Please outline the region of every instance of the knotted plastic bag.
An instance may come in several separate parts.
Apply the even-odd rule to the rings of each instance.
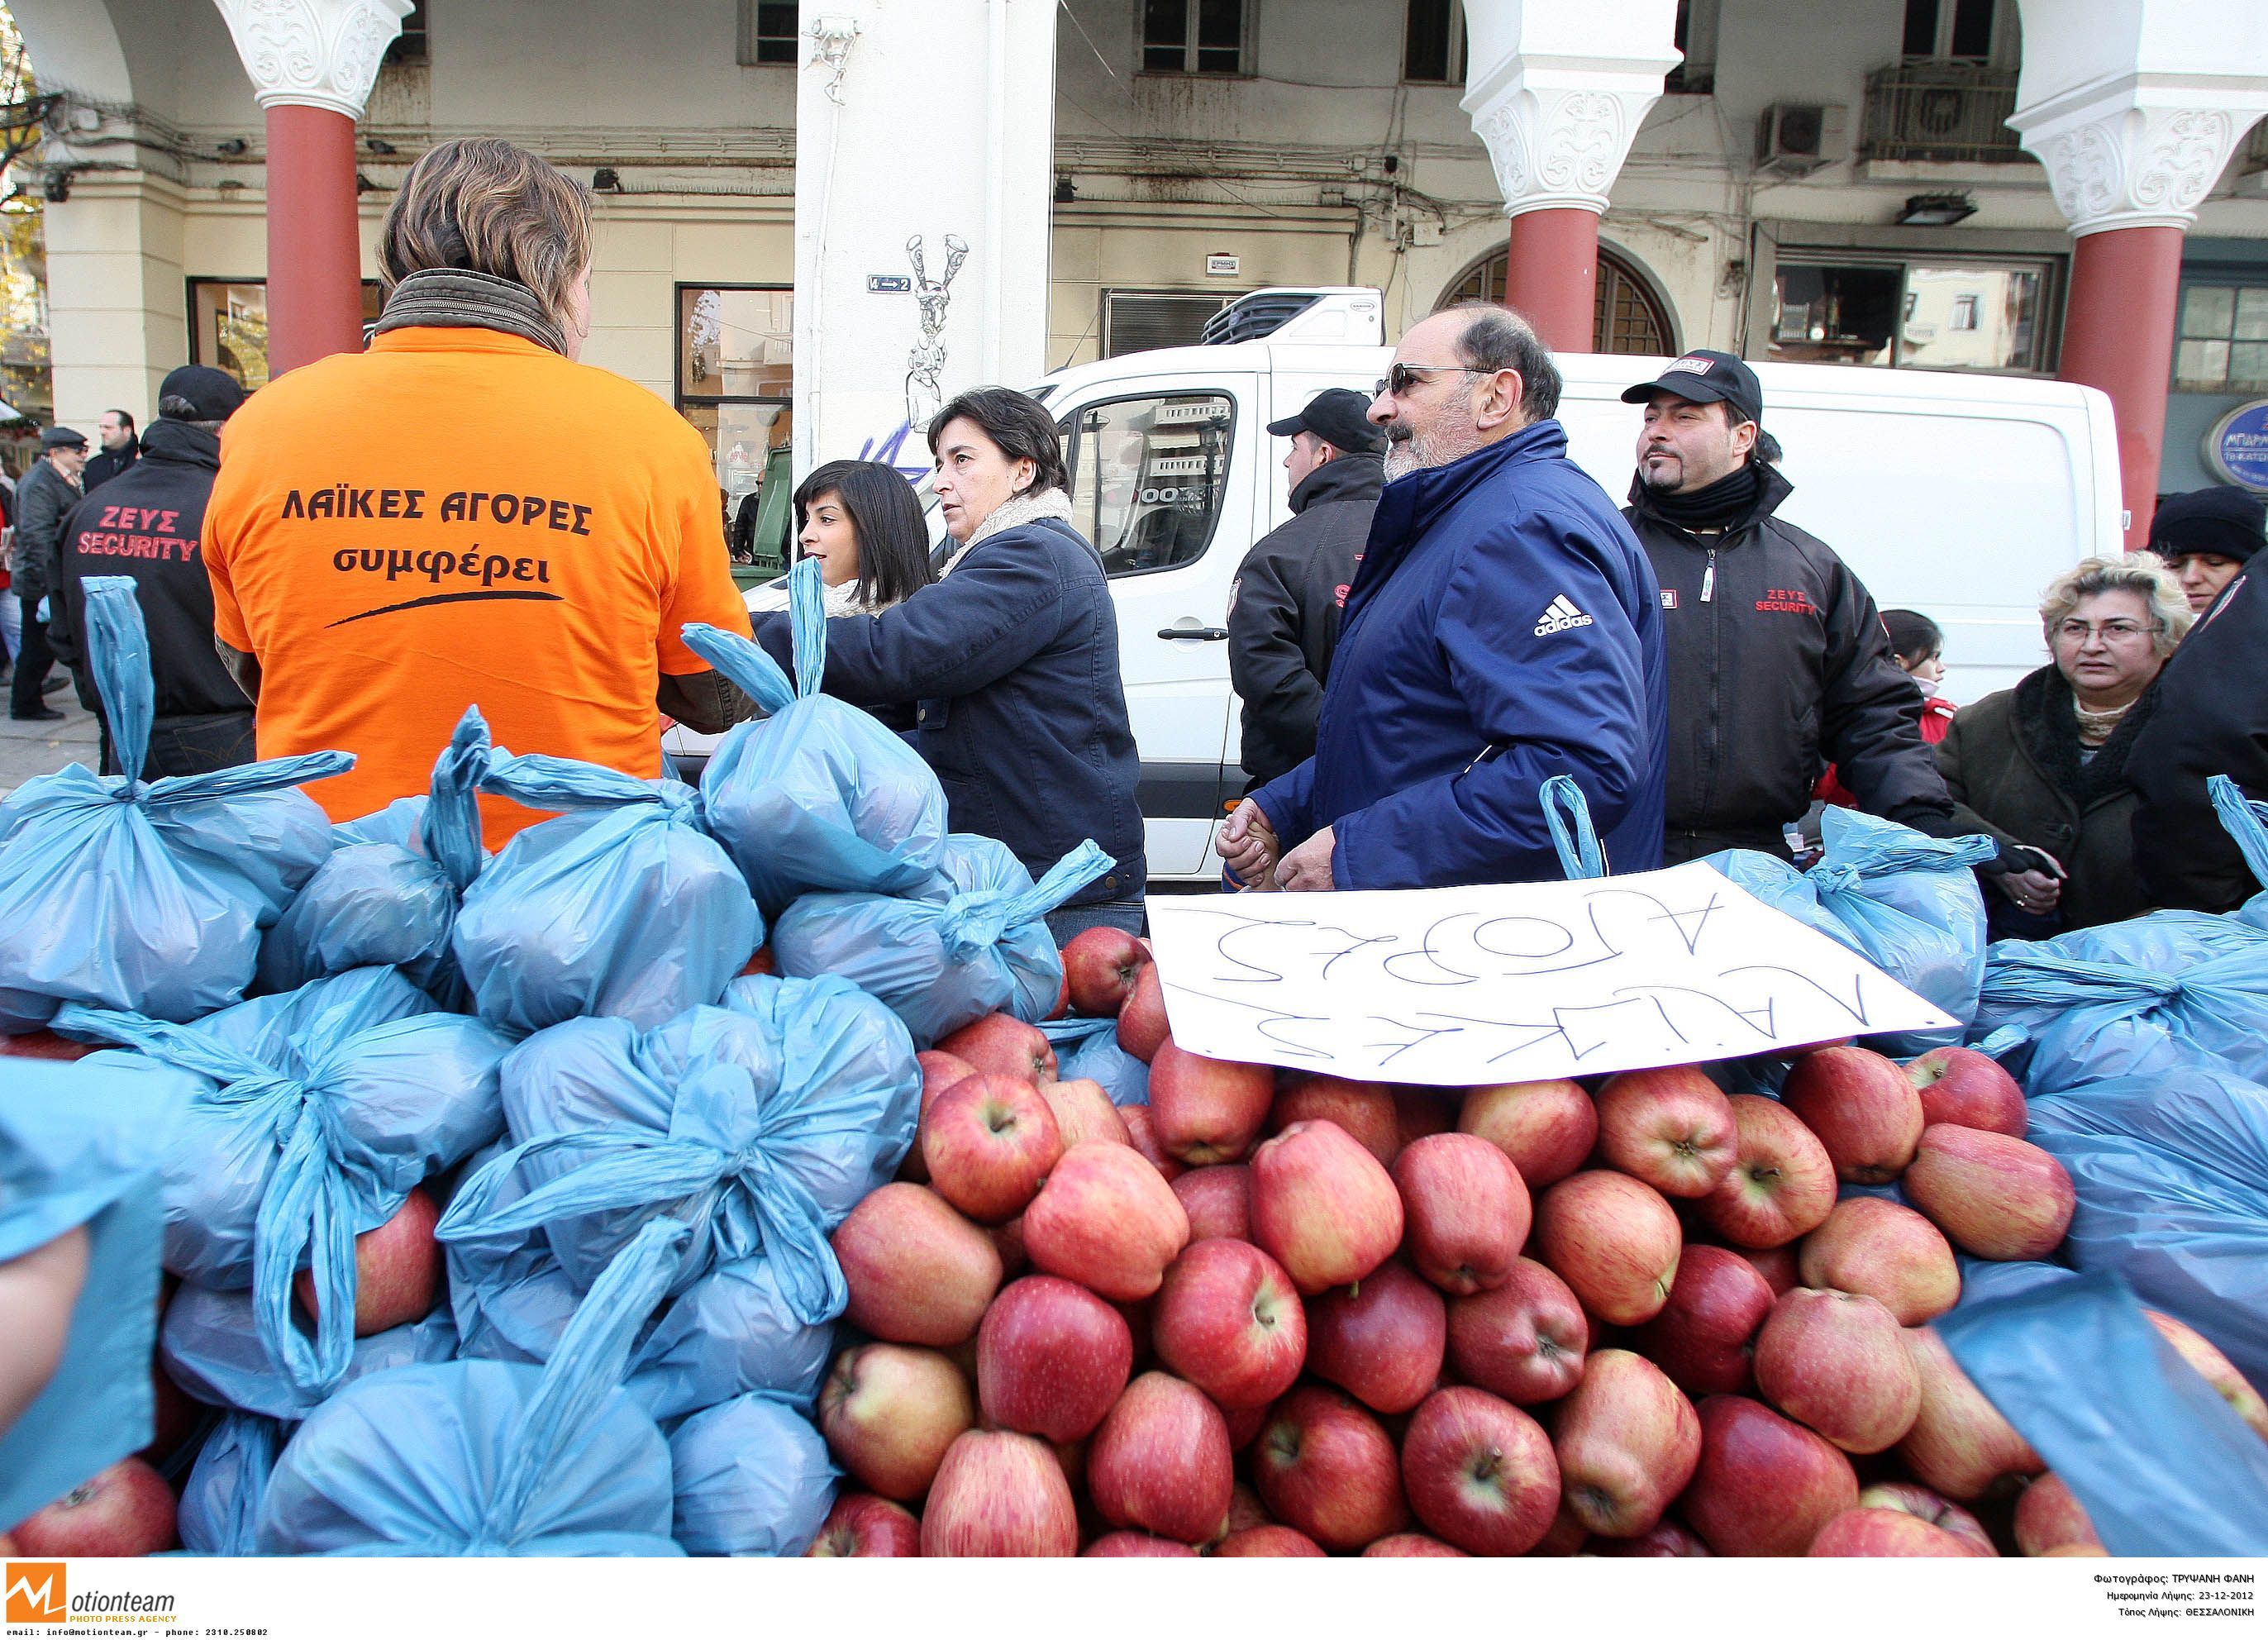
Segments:
[[[806,895],[781,914],[770,945],[782,974],[800,977],[836,974],[886,1003],[908,1026],[918,1048],[924,1048],[988,1013],[1003,1011],[1035,1024],[1053,1011],[1063,981],[1061,953],[1043,918],[1112,867],[1112,858],[1091,840],[1083,842],[1035,883],[1005,845],[982,836],[955,833],[949,837],[940,871],[912,898],[834,893]]]
[[[824,1440],[800,1411],[773,1396],[743,1395],[686,1420],[669,1438],[675,1489],[674,1536],[688,1555],[799,1557],[816,1537],[832,1504],[836,1469],[829,1460]]]
[[[1993,945],[1984,984],[1980,1022],[2030,1037],[2023,1077],[2028,1094],[2041,1098],[2112,1078],[2167,1076],[2183,1070],[2221,1071],[2257,1082],[2268,1081],[2268,942],[2254,941],[2213,958],[2164,970],[2114,961],[2086,962],[2059,954],[2059,942],[2006,942]]]
[[[148,783],[141,779],[155,709],[146,631],[130,577],[91,576],[85,580],[88,656],[123,776],[100,776],[79,764],[26,782],[0,802],[0,1033],[24,1033],[45,1025],[59,1005],[71,1001],[187,1022],[238,1001],[254,975],[262,929],[274,922],[333,849],[328,820],[298,784],[348,771],[355,760],[343,752],[324,752]]]
[[[389,1220],[412,1188],[486,1144],[503,1127],[496,1070],[511,1043],[490,1025],[441,1011],[394,969],[355,969],[282,997],[254,999],[189,1026],[71,1005],[55,1019],[59,1034],[117,1044],[200,1078],[166,1157],[166,1267],[203,1286],[252,1289],[259,1336],[275,1369],[302,1392],[320,1396],[342,1381],[352,1357],[356,1277],[354,1237]],[[294,1276],[307,1268],[319,1305],[312,1342],[294,1320]]]
[[[159,1330],[158,1354],[165,1371],[185,1393],[201,1401],[291,1423],[301,1421],[327,1396],[301,1386],[276,1368],[259,1327],[254,1298],[249,1291],[212,1289],[185,1282],[168,1302]],[[340,1385],[390,1368],[453,1359],[459,1340],[451,1312],[445,1303],[423,1320],[352,1340],[350,1357]]]
[[[278,1420],[250,1413],[232,1412],[225,1416],[208,1437],[183,1487],[178,1508],[178,1529],[183,1547],[194,1554],[243,1557],[254,1553],[256,1522],[268,1482],[289,1431]]]
[[[1149,1067],[1117,1046],[1116,1018],[1077,1018],[1043,1022],[1039,1027],[1057,1052],[1060,1080],[1089,1079],[1101,1086],[1115,1106],[1147,1105]]]
[[[818,561],[806,558],[790,576],[795,683],[758,645],[737,635],[696,622],[682,629],[686,645],[750,696],[770,716],[733,728],[706,767],[701,783],[711,828],[739,865],[766,916],[776,916],[800,894],[826,891],[909,894],[919,889],[940,864],[947,833],[946,800],[935,775],[905,741],[869,713],[819,692],[825,668],[826,621]]]
[[[262,941],[257,975],[258,989],[277,993],[357,967],[399,966],[411,980],[452,1007],[470,1008],[449,945],[461,895],[486,863],[476,793],[489,758],[489,732],[476,708],[468,708],[436,764],[426,798],[403,798],[367,817],[334,827],[335,848]]]
[[[480,1016],[525,1034],[581,1015],[615,1015],[650,1028],[696,1004],[712,1003],[762,943],[763,923],[741,874],[707,829],[699,792],[674,780],[644,781],[595,765],[538,754],[516,757],[496,752],[480,787],[539,810],[566,811],[518,833],[466,891],[453,936],[453,949]]]
[[[547,1367],[468,1360],[379,1372],[342,1389],[306,1420],[282,1453],[261,1506],[255,1541],[260,1553],[458,1555],[666,1555],[680,1553],[670,1536],[674,1492],[668,1445],[651,1416],[619,1387],[630,1342],[679,1261],[686,1227],[667,1219],[649,1222],[592,1288]]]

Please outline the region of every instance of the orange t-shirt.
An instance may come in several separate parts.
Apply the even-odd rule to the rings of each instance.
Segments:
[[[335,355],[285,374],[253,396],[228,424],[202,535],[219,639],[260,661],[257,750],[263,759],[335,747],[357,755],[353,771],[309,788],[334,820],[357,817],[427,788],[432,767],[467,704],[479,706],[499,747],[573,757],[650,779],[661,773],[657,676],[708,670],[679,638],[683,623],[701,621],[746,635],[749,618],[732,580],[710,455],[699,433],[646,389],[502,331],[415,327],[379,335],[363,355]],[[491,849],[540,816],[502,799],[482,799]]]

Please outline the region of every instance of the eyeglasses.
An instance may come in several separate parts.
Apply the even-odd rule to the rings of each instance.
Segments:
[[[1391,365],[1388,376],[1375,382],[1373,396],[1400,396],[1407,393],[1423,373],[1440,371],[1473,374],[1491,372],[1482,371],[1471,367],[1440,365],[1412,364],[1397,363]]]
[[[2161,629],[2156,623],[2146,625],[2129,620],[2112,620],[2093,624],[2075,619],[2061,621],[2054,630],[2058,641],[2081,644],[2092,636],[2099,636],[2107,643],[2124,643],[2151,635]]]

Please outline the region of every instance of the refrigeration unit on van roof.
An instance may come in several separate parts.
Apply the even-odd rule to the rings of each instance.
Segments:
[[[1207,321],[1200,335],[1200,345],[1226,345],[1264,339],[1279,342],[1335,342],[1366,346],[1385,344],[1382,292],[1375,287],[1265,288],[1236,299]]]

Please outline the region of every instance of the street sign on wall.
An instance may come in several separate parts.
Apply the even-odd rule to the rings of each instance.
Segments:
[[[2221,480],[2261,493],[2268,493],[2268,399],[2254,400],[2230,410],[2216,421],[2204,439],[2203,458],[2209,470]]]

